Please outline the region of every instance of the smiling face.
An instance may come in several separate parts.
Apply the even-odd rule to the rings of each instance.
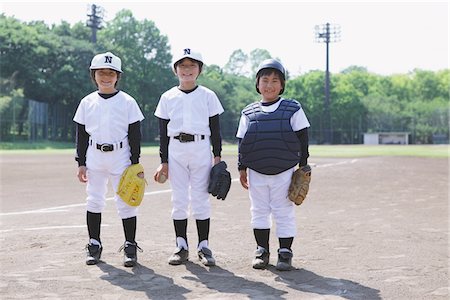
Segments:
[[[180,84],[180,89],[193,89],[196,85],[196,80],[199,75],[201,71],[200,65],[197,61],[187,58],[185,58],[180,61],[176,63],[174,72],[178,77]]]
[[[94,79],[100,93],[109,94],[116,92],[116,84],[118,80],[118,74],[115,70],[109,69],[97,69],[94,73]]]
[[[262,97],[262,102],[271,102],[276,100],[279,96],[284,88],[284,82],[277,71],[273,71],[271,72],[264,72],[258,77],[257,86]]]

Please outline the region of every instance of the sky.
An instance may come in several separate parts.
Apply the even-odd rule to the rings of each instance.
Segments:
[[[234,50],[241,49],[248,55],[253,49],[265,49],[275,58],[279,58],[291,75],[300,75],[312,70],[326,70],[326,44],[315,42],[315,26],[328,23],[340,26],[340,40],[329,44],[329,69],[331,73],[336,73],[354,65],[364,67],[370,72],[382,75],[403,74],[419,69],[436,71],[449,68],[449,1],[443,1],[320,1],[256,1],[252,0],[234,1],[173,1],[97,1],[93,3],[106,9],[105,21],[111,21],[119,10],[130,9],[137,20],[152,20],[163,35],[167,36],[172,52],[186,48],[192,48],[201,53],[206,64],[214,64],[224,67]],[[34,20],[42,20],[48,24],[58,24],[63,20],[73,24],[80,21],[85,22],[89,6],[94,2],[75,1],[70,2],[66,1],[31,2],[16,0],[0,2],[0,12],[26,22]]]

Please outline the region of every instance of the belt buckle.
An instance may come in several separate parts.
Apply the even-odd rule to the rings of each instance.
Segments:
[[[188,140],[184,138],[188,137],[186,136],[188,135],[184,133],[180,133],[179,136],[179,140],[181,143],[185,143],[189,141]]]
[[[108,152],[113,151],[113,145],[111,144],[107,144],[105,143],[100,146],[100,150],[103,152]]]

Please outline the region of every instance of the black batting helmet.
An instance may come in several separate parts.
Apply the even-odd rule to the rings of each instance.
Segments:
[[[258,83],[260,72],[264,69],[273,69],[277,71],[281,74],[282,78],[283,88],[280,92],[281,95],[284,91],[284,83],[286,79],[286,73],[285,69],[282,64],[278,61],[274,59],[267,59],[260,63],[258,67],[256,74],[256,90],[260,95],[260,92],[258,88]]]

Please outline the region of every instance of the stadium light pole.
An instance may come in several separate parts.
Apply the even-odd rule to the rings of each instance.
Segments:
[[[92,5],[88,5],[88,11],[87,13],[88,19],[86,23],[86,26],[91,28],[92,31],[91,42],[95,44],[97,40],[97,36],[96,34],[99,29],[103,28],[103,25],[104,11],[103,7],[93,4]]]
[[[330,109],[330,84],[329,61],[329,43],[334,42],[338,42],[340,39],[340,25],[325,23],[327,24],[315,25],[315,41],[319,43],[326,43],[326,64],[325,89],[324,112],[325,121],[324,128],[324,144],[331,144],[332,142],[331,118]]]

